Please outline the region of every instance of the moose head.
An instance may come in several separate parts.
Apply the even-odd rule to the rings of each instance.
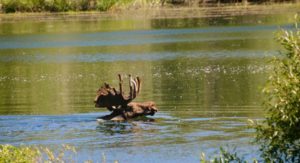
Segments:
[[[141,81],[139,77],[133,78],[130,74],[129,77],[129,83],[130,89],[129,96],[125,96],[122,90],[122,86],[123,82],[122,78],[120,74],[118,74],[119,80],[119,91],[118,91],[114,88],[112,88],[109,84],[105,83],[97,92],[97,94],[94,100],[95,106],[96,107],[105,107],[109,109],[110,111],[114,109],[121,108],[125,108],[129,102],[130,103],[139,94],[141,87]]]

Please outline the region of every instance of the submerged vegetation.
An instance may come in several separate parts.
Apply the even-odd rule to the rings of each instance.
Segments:
[[[202,6],[217,6],[231,4],[240,4],[244,5],[249,4],[264,4],[288,2],[297,2],[297,0],[235,0],[0,0],[0,12],[4,13],[23,12],[55,12],[78,11],[107,11],[113,9],[122,9],[150,8],[154,7],[179,6],[197,7]]]

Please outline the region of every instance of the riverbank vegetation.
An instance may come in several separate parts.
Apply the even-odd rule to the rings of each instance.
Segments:
[[[281,30],[277,38],[284,49],[281,53],[281,57],[274,58],[273,65],[275,65],[267,83],[263,91],[266,96],[265,104],[266,114],[267,112],[266,119],[261,122],[256,122],[249,119],[250,127],[256,129],[256,143],[259,144],[261,153],[261,160],[264,162],[300,162],[300,108],[300,34],[300,30],[297,23],[295,23],[295,30]],[[208,161],[203,153],[201,160],[202,163],[211,162],[217,163],[222,162],[248,162],[244,160],[236,153],[229,152],[221,147],[220,152],[220,156],[215,157]],[[254,158],[253,162],[258,162]]]
[[[262,155],[266,162],[300,162],[300,30],[296,22],[294,30],[282,30],[278,36],[278,40],[284,49],[282,52],[282,58],[276,58],[273,62],[274,67],[273,72],[269,77],[268,83],[264,90],[267,98],[265,103],[267,115],[263,123],[254,125],[257,134],[256,139],[259,144],[261,144],[260,150],[262,151]]]
[[[0,163],[22,163],[43,162],[58,162],[56,163],[64,162],[74,162],[74,158],[76,155],[76,151],[74,147],[67,145],[63,145],[60,147],[55,151],[50,149],[46,147],[28,146],[20,146],[4,145],[0,145]]]
[[[35,162],[39,156],[39,152],[36,148],[24,147],[17,147],[10,145],[0,145],[0,162],[3,163],[17,162],[18,163],[22,162],[24,163],[31,162]]]
[[[260,4],[288,3],[295,3],[299,0],[0,0],[0,13],[28,12],[56,12],[79,11],[105,11],[117,9],[125,9],[152,8],[158,8],[165,7],[163,8],[174,7],[201,7],[214,6],[237,5]]]

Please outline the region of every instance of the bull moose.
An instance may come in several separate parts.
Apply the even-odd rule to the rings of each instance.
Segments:
[[[145,102],[132,102],[137,96],[140,92],[141,88],[141,80],[139,77],[133,78],[130,74],[129,77],[129,85],[130,91],[128,96],[124,95],[124,93],[122,88],[123,82],[122,77],[119,73],[118,75],[119,81],[119,91],[112,87],[108,84],[104,82],[104,85],[98,89],[97,94],[94,100],[95,106],[96,107],[106,107],[110,112],[111,110],[111,114],[101,117],[99,118],[105,120],[122,121],[134,118],[141,116],[145,116],[149,115],[153,116],[158,110],[155,103],[151,101]]]

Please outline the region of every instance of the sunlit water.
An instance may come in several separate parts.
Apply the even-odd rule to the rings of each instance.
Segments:
[[[268,61],[272,56],[278,54],[279,46],[274,40],[274,33],[280,26],[289,27],[288,15],[257,16],[227,17],[215,18],[124,20],[85,21],[81,20],[67,21],[29,21],[2,23],[0,29],[0,144],[46,145],[55,148],[63,144],[70,144],[77,148],[78,154],[74,160],[79,161],[87,160],[102,161],[104,156],[108,163],[117,160],[125,162],[199,162],[201,152],[211,155],[215,155],[221,145],[237,151],[248,160],[258,156],[257,146],[252,144],[253,130],[247,128],[247,119],[258,119],[263,117],[261,90],[271,67]],[[110,113],[104,109],[94,108],[93,101],[97,88],[106,81],[117,87],[117,73],[139,75],[143,81],[141,94],[135,101],[155,101],[161,110],[153,117],[154,121],[133,121],[120,123],[106,122],[98,123],[95,118]]]

